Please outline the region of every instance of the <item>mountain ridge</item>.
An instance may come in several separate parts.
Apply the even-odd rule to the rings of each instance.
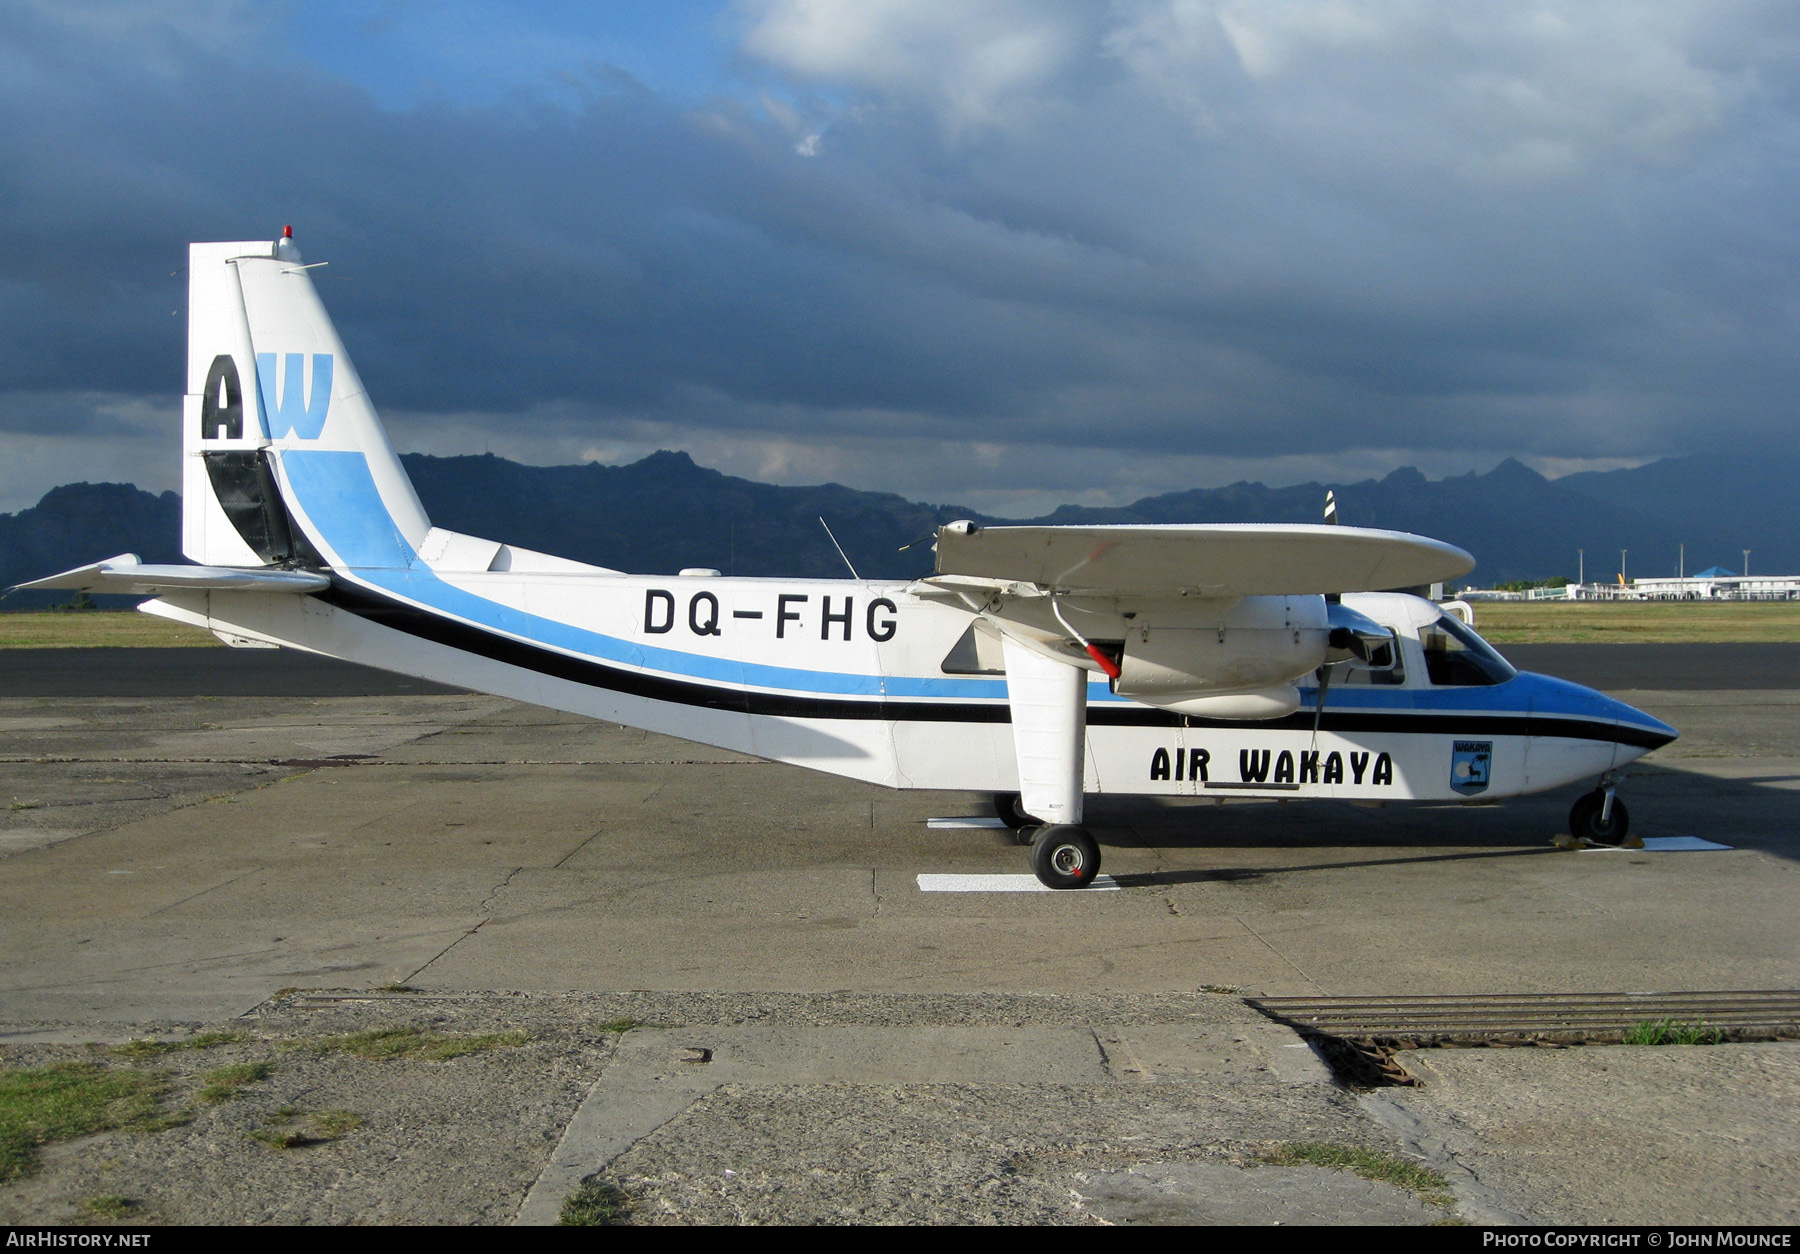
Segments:
[[[440,526],[604,566],[649,574],[703,566],[738,575],[832,577],[847,573],[820,516],[864,577],[910,578],[930,571],[930,545],[917,544],[941,524],[963,518],[986,524],[1317,523],[1326,491],[1335,491],[1343,523],[1413,532],[1462,546],[1478,557],[1473,582],[1575,575],[1582,548],[1589,580],[1610,578],[1620,549],[1630,550],[1627,575],[1675,573],[1684,542],[1690,572],[1718,563],[1737,570],[1743,548],[1760,555],[1757,570],[1800,571],[1800,460],[1704,455],[1667,459],[1628,470],[1577,473],[1552,481],[1511,457],[1486,471],[1431,480],[1411,466],[1359,481],[1317,481],[1274,488],[1252,481],[1159,494],[1117,507],[1065,505],[1038,519],[1005,519],[951,504],[931,504],[835,484],[784,486],[761,483],[698,465],[686,452],[664,450],[625,465],[528,466],[489,454],[442,457],[408,453],[401,457],[430,516]],[[14,584],[127,550],[149,561],[180,561],[179,496],[151,494],[128,484],[81,484],[54,487],[33,507],[0,517],[0,585]],[[49,603],[60,594],[15,594],[8,606]]]

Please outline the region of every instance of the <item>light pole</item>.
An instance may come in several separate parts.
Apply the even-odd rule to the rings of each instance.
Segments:
[[[1742,550],[1743,557],[1742,570],[1741,575],[1747,579],[1749,574],[1748,569],[1748,560],[1751,551],[1747,549]]]
[[[1626,560],[1627,549],[1621,549],[1620,580],[1622,586],[1625,584]]]
[[[1584,564],[1585,550],[1578,548],[1578,586],[1584,585],[1585,581],[1584,569]]]
[[[1680,553],[1678,568],[1678,578],[1685,578],[1685,543],[1679,545]]]

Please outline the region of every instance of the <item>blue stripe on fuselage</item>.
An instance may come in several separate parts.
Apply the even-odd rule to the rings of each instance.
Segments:
[[[282,455],[283,466],[297,501],[326,543],[362,582],[475,625],[578,655],[704,680],[823,695],[1006,700],[1005,680],[893,677],[778,667],[643,645],[546,618],[483,597],[443,581],[416,554],[394,526],[361,453],[291,449]]]
[[[1327,709],[1336,712],[1350,711],[1509,714],[1615,722],[1676,736],[1675,729],[1635,708],[1579,684],[1538,673],[1522,672],[1500,685],[1414,688],[1366,686],[1343,686],[1330,689]],[[1317,688],[1301,690],[1302,708],[1311,709],[1317,705]]]

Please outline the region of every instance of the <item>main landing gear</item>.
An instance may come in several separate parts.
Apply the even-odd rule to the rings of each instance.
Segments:
[[[1055,824],[1038,827],[1032,840],[1030,858],[1033,870],[1040,882],[1053,889],[1075,889],[1087,887],[1098,874],[1101,858],[1098,845],[1084,827],[1067,824]]]
[[[1097,843],[1084,827],[1074,824],[1040,825],[1039,820],[1024,810],[1019,793],[998,793],[993,796],[994,813],[1007,824],[1017,844],[1030,846],[1030,864],[1040,882],[1053,889],[1083,888],[1092,883],[1099,871],[1101,854]]]
[[[1569,816],[1571,834],[1578,840],[1586,838],[1596,844],[1615,846],[1623,844],[1629,832],[1629,814],[1624,802],[1615,795],[1617,780],[1605,775],[1596,790],[1583,796],[1574,803]]]
[[[1012,833],[1017,844],[1023,845],[1031,843],[1033,831],[1040,821],[1023,809],[1021,795],[1016,792],[993,793],[992,802],[995,815],[1005,823]]]

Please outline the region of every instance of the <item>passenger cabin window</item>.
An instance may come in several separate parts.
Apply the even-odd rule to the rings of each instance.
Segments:
[[[1424,651],[1429,682],[1436,686],[1479,686],[1505,683],[1516,676],[1516,670],[1473,630],[1451,615],[1445,614],[1434,623],[1420,630],[1420,641]]]
[[[1403,685],[1406,679],[1403,658],[1398,646],[1394,629],[1388,628],[1389,638],[1387,643],[1372,650],[1369,662],[1351,661],[1337,665],[1332,676],[1335,685]]]

